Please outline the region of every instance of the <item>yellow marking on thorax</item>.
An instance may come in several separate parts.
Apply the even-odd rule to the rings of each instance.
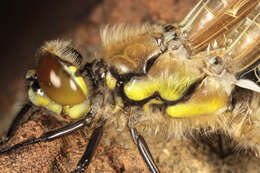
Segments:
[[[125,93],[127,97],[133,100],[138,101],[142,100],[152,95],[156,92],[158,92],[162,98],[163,98],[167,100],[172,101],[180,99],[188,88],[198,79],[196,77],[190,76],[181,78],[176,75],[171,75],[173,76],[168,76],[168,79],[164,78],[160,78],[160,77],[152,79],[146,78],[137,80],[132,80],[125,85],[124,90]]]
[[[219,98],[213,98],[204,102],[199,102],[199,101],[196,103],[191,102],[193,103],[186,102],[188,103],[179,104],[172,106],[167,107],[166,111],[168,115],[178,118],[183,117],[191,117],[195,116],[211,114],[215,112],[226,104],[224,99]]]
[[[166,111],[169,116],[178,118],[183,117],[190,117],[204,115],[212,114],[218,111],[223,109],[223,110],[227,108],[228,102],[228,95],[223,85],[221,84],[220,79],[216,78],[206,78],[194,92],[190,98],[187,101],[178,103],[178,104],[170,106],[167,107]]]
[[[117,80],[116,81],[116,77],[115,79],[109,71],[107,74],[106,72],[106,83],[109,89],[113,90],[115,88]]]

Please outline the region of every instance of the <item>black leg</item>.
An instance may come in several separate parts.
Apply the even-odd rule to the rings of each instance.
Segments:
[[[32,105],[29,103],[28,103],[24,105],[20,111],[16,116],[14,120],[12,122],[11,126],[10,126],[6,135],[3,141],[0,141],[0,146],[8,142],[11,137],[12,137],[17,126],[25,114],[31,109]]]
[[[220,159],[224,159],[225,158],[234,152],[232,148],[229,147],[229,145],[231,141],[226,141],[231,139],[227,139],[227,137],[223,135],[219,132],[216,134],[211,134],[211,136],[206,136],[202,134],[200,134],[199,138],[200,142],[201,142],[207,145],[213,153],[214,152]]]
[[[7,148],[0,150],[0,155],[6,153],[24,146],[40,142],[49,141],[57,138],[70,133],[83,127],[83,126],[90,125],[92,121],[93,116],[93,112],[89,112],[84,119],[79,120],[61,128],[50,131],[43,134],[38,138],[36,138],[30,139],[14,145],[9,148]]]
[[[225,154],[223,147],[223,140],[221,135],[220,134],[216,134],[218,135],[218,145],[220,153],[220,157],[222,157],[223,158]]]
[[[102,136],[103,132],[103,127],[104,123],[102,121],[102,123],[99,127],[95,128],[95,129],[92,134],[89,142],[83,155],[77,165],[76,169],[70,173],[79,173],[84,171],[88,166],[94,154]]]
[[[233,151],[232,149],[228,147],[225,149],[224,148],[224,144],[228,144],[226,143],[228,142],[223,140],[223,136],[220,134],[218,134],[218,142],[219,152],[220,150],[219,154],[220,158],[224,159],[225,158],[234,152]]]
[[[138,132],[136,129],[137,128],[129,127],[132,138],[137,146],[140,153],[147,166],[151,172],[152,173],[160,173],[159,169],[158,168],[154,162],[154,161],[147,145],[144,139]]]

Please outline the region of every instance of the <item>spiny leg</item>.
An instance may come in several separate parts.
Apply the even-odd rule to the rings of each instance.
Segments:
[[[220,132],[218,132],[214,134],[211,134],[211,136],[207,136],[200,134],[200,138],[199,136],[200,141],[208,146],[210,150],[216,154],[220,159],[223,159],[230,155],[234,152],[232,148],[229,147],[231,140],[226,136]],[[230,141],[227,141],[228,140]]]
[[[160,173],[159,169],[158,168],[154,162],[154,161],[147,145],[143,137],[138,133],[137,129],[130,126],[129,127],[132,138],[134,142],[137,146],[140,153],[147,166],[151,172],[152,173]]]
[[[21,147],[28,145],[37,143],[42,142],[50,141],[57,138],[68,134],[83,127],[91,124],[94,114],[91,112],[90,112],[85,116],[86,117],[82,119],[67,125],[58,129],[53,130],[45,133],[43,134],[38,138],[36,138],[30,139],[14,145],[9,148],[5,148],[1,150],[0,151],[0,155],[6,153],[10,152]]]
[[[23,117],[32,107],[31,103],[26,103],[19,112],[16,116],[14,120],[12,122],[11,126],[10,126],[6,135],[3,141],[0,141],[0,146],[8,142],[9,140],[14,134],[16,128]]]
[[[84,171],[88,166],[92,159],[98,145],[103,134],[103,130],[104,122],[101,122],[101,126],[100,124],[99,127],[95,128],[92,134],[88,144],[85,151],[77,165],[76,169],[70,173],[79,173]]]

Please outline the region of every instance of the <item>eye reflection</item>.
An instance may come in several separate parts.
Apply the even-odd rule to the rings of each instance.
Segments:
[[[77,90],[77,87],[75,83],[71,78],[70,81],[70,88],[75,91]]]
[[[61,87],[61,81],[59,77],[55,72],[54,70],[51,70],[50,75],[50,79],[51,83],[54,87],[59,88]]]

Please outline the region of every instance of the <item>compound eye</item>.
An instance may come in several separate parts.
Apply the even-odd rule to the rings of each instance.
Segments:
[[[65,63],[59,61],[58,57],[54,55],[49,53],[44,53],[40,59],[37,71],[38,79],[40,86],[46,95],[52,100],[62,105],[67,105],[71,106],[82,103],[86,98],[87,92],[87,88],[85,83],[82,77],[77,77],[75,74],[76,70],[75,66],[68,67]]]

